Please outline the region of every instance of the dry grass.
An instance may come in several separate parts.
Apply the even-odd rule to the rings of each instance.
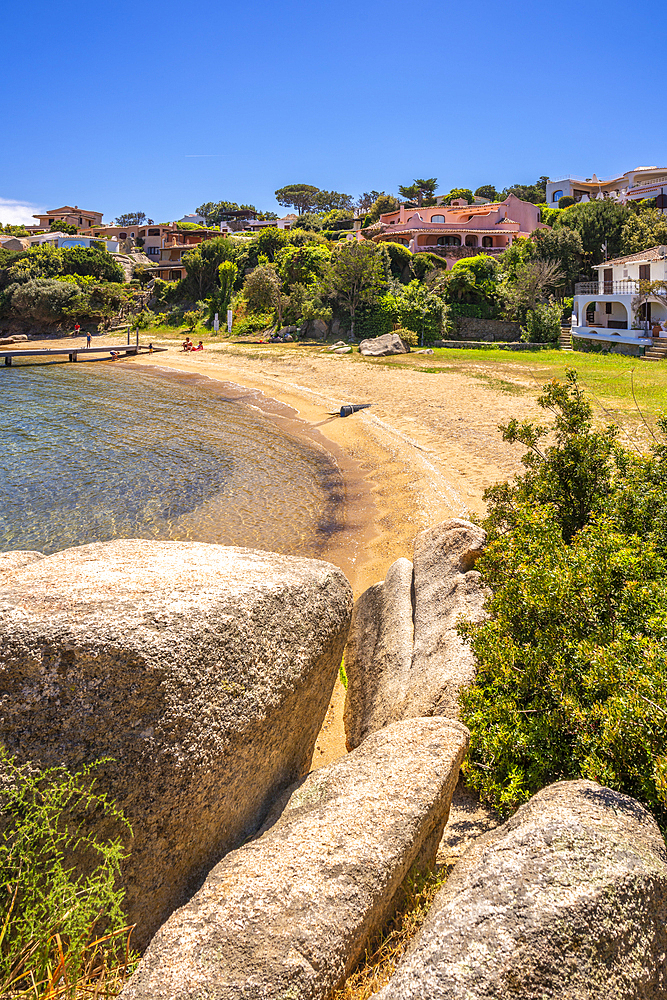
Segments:
[[[401,887],[399,904],[391,920],[386,924],[378,938],[371,943],[362,962],[341,988],[333,994],[332,1000],[366,1000],[387,985],[408,945],[423,923],[437,893],[454,867],[454,863],[448,865],[438,865],[429,873],[410,874]]]
[[[70,958],[59,933],[53,933],[48,941],[49,959],[47,963],[49,970],[48,977],[39,979],[36,975],[33,961],[35,952],[42,947],[42,942],[36,941],[26,948],[12,969],[10,975],[5,982],[0,983],[0,996],[9,1000],[110,1000],[120,993],[137,964],[138,956],[132,952],[130,942],[133,926],[128,926],[90,941],[87,946],[83,967],[77,967],[77,978],[73,981],[70,966]]]

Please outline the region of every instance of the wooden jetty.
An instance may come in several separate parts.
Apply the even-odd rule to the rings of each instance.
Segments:
[[[4,365],[8,367],[12,366],[13,359],[20,359],[30,357],[38,357],[44,359],[62,357],[73,363],[79,361],[79,355],[86,356],[97,354],[110,354],[115,351],[122,357],[135,356],[144,353],[155,353],[168,350],[167,348],[151,347],[140,345],[109,345],[104,347],[80,347],[76,348],[70,347],[39,349],[13,349],[0,351],[0,358],[4,358]]]

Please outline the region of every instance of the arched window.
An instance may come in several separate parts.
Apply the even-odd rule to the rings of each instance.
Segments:
[[[445,220],[445,219],[444,215],[435,215],[431,217],[431,222],[434,223],[439,223],[444,224]]]
[[[478,247],[478,240],[477,236],[467,235],[465,239],[465,245],[469,247]]]
[[[437,244],[441,246],[457,246],[457,247],[461,245],[461,240],[459,236],[453,235],[444,236],[438,237]]]
[[[552,202],[558,202],[558,201],[563,195],[563,190],[558,190],[553,192],[552,197]]]
[[[489,248],[493,246],[493,238],[489,236],[485,236],[482,240],[482,246],[485,248]]]

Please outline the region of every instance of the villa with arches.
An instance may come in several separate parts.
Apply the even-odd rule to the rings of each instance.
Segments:
[[[646,347],[652,346],[654,338],[667,338],[667,246],[657,246],[648,250],[618,258],[596,265],[597,280],[575,284],[572,319],[572,336],[581,340],[602,342],[603,346],[616,352],[643,355]]]
[[[505,201],[480,205],[470,205],[463,199],[454,200],[450,206],[437,205],[432,207],[408,208],[404,205],[394,212],[381,215],[377,226],[378,232],[371,236],[375,242],[396,242],[405,245],[413,252],[432,252],[444,257],[450,266],[458,259],[480,253],[499,255],[517,236],[526,237],[539,228],[547,228],[540,221],[540,210],[536,205],[520,200],[511,193]]]

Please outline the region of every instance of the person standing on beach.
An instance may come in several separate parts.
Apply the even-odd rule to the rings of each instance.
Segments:
[[[77,338],[78,336],[81,328],[79,323],[77,322],[75,325],[74,330],[74,334]]]
[[[86,339],[86,347],[88,350],[91,346],[91,334],[87,332]]]

